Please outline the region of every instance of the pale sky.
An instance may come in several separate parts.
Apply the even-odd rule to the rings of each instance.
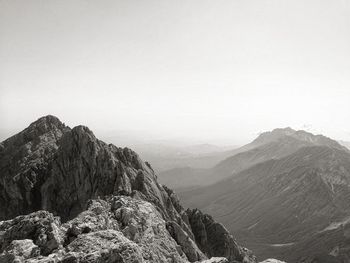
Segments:
[[[313,131],[338,139],[350,141],[350,0],[340,0],[138,0],[111,1],[103,0],[0,0],[0,141],[21,130],[42,115],[53,114],[69,125],[86,124],[99,135],[109,134],[123,130],[158,138],[186,138],[216,143],[245,143],[255,137],[258,132],[289,126],[299,129],[306,125]]]

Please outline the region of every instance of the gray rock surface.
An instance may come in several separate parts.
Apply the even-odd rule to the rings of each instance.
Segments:
[[[7,249],[8,245],[9,247],[13,241],[27,239],[31,240],[40,248],[41,254],[46,255],[50,253],[54,250],[60,247],[63,239],[63,234],[59,228],[60,222],[58,218],[56,218],[50,213],[46,211],[39,211],[23,216],[18,216],[12,220],[4,221],[0,222],[0,252]]]
[[[12,241],[10,245],[8,245],[4,251],[0,256],[0,261],[1,263],[12,262],[21,262],[32,257],[36,257],[36,256],[40,255],[40,250],[37,245],[34,244],[32,240],[28,239],[25,239],[21,240],[16,240]]]
[[[1,232],[1,249],[0,262],[13,262],[27,259],[31,262],[117,262],[148,262],[160,263],[165,262],[171,262],[176,263],[201,261],[207,258],[199,249],[196,244],[179,225],[172,221],[166,222],[162,216],[151,203],[126,196],[114,196],[90,201],[87,209],[71,220],[63,224],[50,213],[43,211],[37,211],[25,216],[20,216],[15,219],[1,222],[0,228]],[[221,260],[211,262],[226,262]]]

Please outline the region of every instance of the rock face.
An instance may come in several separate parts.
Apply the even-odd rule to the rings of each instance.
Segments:
[[[46,116],[33,123],[25,130],[0,144],[0,219],[8,221],[0,221],[0,262],[71,262],[193,262],[206,260],[211,257],[225,257],[228,262],[255,262],[254,256],[247,250],[240,247],[224,227],[198,211],[194,212],[185,211],[173,191],[159,184],[151,166],[147,163],[142,162],[136,153],[127,148],[122,149],[98,140],[87,127],[79,126],[71,129],[52,116]],[[211,262],[225,262],[223,258],[218,258]]]

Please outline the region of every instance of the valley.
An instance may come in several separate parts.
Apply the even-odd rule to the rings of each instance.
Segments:
[[[246,150],[224,160],[209,170],[197,170],[193,180],[193,171],[188,176],[186,183],[206,181],[203,183],[193,184],[193,189],[187,189],[180,185],[183,180],[178,181],[174,186],[186,207],[197,207],[213,215],[216,219],[224,224],[247,246],[253,248],[259,258],[275,257],[290,262],[296,262],[306,258],[325,256],[342,244],[349,223],[348,219],[350,212],[350,152],[344,147],[332,140],[323,136],[316,136],[306,132],[287,129],[279,129],[263,134],[250,144],[241,148]],[[311,252],[309,246],[304,244],[320,245],[323,249]],[[165,180],[172,182],[169,178],[177,178],[176,174],[166,174]],[[341,252],[337,257],[341,258],[349,252]],[[180,178],[187,175],[181,173]]]

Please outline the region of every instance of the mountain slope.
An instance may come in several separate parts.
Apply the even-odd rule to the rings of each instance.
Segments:
[[[252,142],[234,151],[235,154],[220,162],[210,169],[196,169],[192,167],[178,168],[166,171],[160,173],[160,178],[161,182],[170,186],[179,191],[182,191],[187,188],[193,188],[212,184],[226,178],[251,166],[271,159],[278,159],[293,153],[305,146],[328,146],[336,149],[349,151],[337,142],[331,139],[321,135],[316,135],[303,131],[296,131],[290,128],[276,129],[270,132],[266,132],[261,134]]]
[[[52,116],[46,116],[33,123],[25,130],[1,143],[0,150],[0,218],[9,220],[0,222],[0,262],[24,261],[33,262],[185,262],[203,261],[207,258],[221,256],[230,262],[255,262],[254,256],[247,250],[240,247],[226,229],[207,215],[184,210],[173,191],[158,183],[157,178],[149,164],[142,161],[135,152],[127,148],[122,149],[98,140],[87,127],[78,126],[71,129]],[[203,227],[196,228],[191,217],[203,218]],[[219,245],[221,250],[210,249]],[[63,224],[54,215],[62,218]]]
[[[255,249],[257,256],[264,258],[273,256],[288,262],[295,262],[303,257],[309,258],[312,253],[329,254],[333,248],[332,246],[323,247],[323,250],[311,250],[301,244],[312,243],[316,234],[328,227],[331,223],[341,221],[350,216],[350,160],[349,152],[326,146],[312,146],[302,148],[292,154],[280,159],[266,161],[253,166],[213,185],[195,190],[182,193],[181,198],[186,205],[200,208],[209,213],[222,222],[246,244]],[[326,244],[329,240],[324,236],[318,236],[316,244]],[[337,243],[345,240],[337,238]]]

